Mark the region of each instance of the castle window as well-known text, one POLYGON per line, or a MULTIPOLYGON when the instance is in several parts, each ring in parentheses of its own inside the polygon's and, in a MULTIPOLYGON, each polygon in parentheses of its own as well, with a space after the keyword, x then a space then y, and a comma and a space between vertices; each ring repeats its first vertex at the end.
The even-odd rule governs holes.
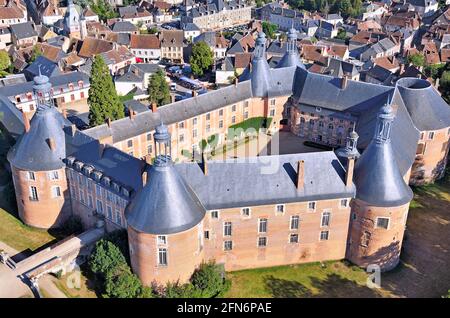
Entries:
POLYGON ((112 220, 112 207, 107 205, 107 218, 111 220, 112 220))
POLYGON ((221 119, 219 122, 219 128, 223 128, 223 122, 221 119))
POLYGON ((321 220, 321 226, 324 227, 328 227, 330 224, 331 213, 329 212, 323 212, 321 220))
POLYGON ((127 147, 129 147, 129 148, 133 146, 133 140, 131 139, 127 141, 127 147))
POLYGON ((149 132, 146 136, 146 140, 149 141, 153 140, 152 139, 152 134, 150 133, 149 132))
POLYGON ((58 180, 59 178, 58 171, 51 171, 47 174, 49 174, 49 179, 52 180, 58 180))
POLYGON ((364 247, 368 247, 370 241, 371 235, 371 233, 367 231, 366 230, 363 234, 363 237, 361 239, 361 245, 364 247))
POLYGON ((265 218, 261 218, 260 220, 259 218, 258 231, 260 233, 266 233, 267 231, 267 226, 268 220, 265 218))
POLYGON ((312 211, 315 211, 316 207, 316 202, 312 201, 313 202, 308 202, 308 209, 312 211))
POLYGON ((223 109, 220 109, 219 112, 219 116, 223 116, 223 109))
POLYGON ((88 206, 91 208, 93 208, 93 197, 90 195, 88 195, 88 206))
POLYGON ((121 216, 120 211, 116 210, 115 212, 116 218, 116 223, 120 225, 122 225, 122 220, 121 216))
POLYGON ((245 111, 244 114, 244 119, 248 119, 249 116, 247 111, 245 111))
POLYGON ((158 265, 162 266, 166 266, 168 265, 167 256, 167 249, 165 248, 159 248, 158 251, 158 265))
POLYGON ((38 201, 38 197, 37 188, 35 186, 31 186, 30 189, 30 200, 33 201, 38 201))
POLYGON ((27 174, 28 181, 29 180, 35 181, 36 180, 34 172, 30 171, 28 171, 27 174))
POLYGON ((147 149, 147 153, 150 154, 152 153, 152 145, 148 145, 147 149))
POLYGON ((231 108, 232 112, 234 112, 236 111, 236 105, 232 105, 232 110, 231 108))
POLYGON ((99 214, 103 214, 103 205, 101 201, 100 200, 96 200, 96 207, 97 211, 99 214))
POLYGON ((165 235, 159 235, 157 238, 157 244, 160 245, 166 245, 167 243, 167 236, 165 235))
POLYGON ((383 217, 377 217, 376 226, 378 228, 388 229, 389 227, 389 218, 383 217))
POLYGON ((431 140, 434 138, 434 132, 429 132, 428 135, 428 139, 431 140))
POLYGON ((289 242, 293 244, 294 244, 299 242, 299 238, 298 234, 290 234, 289 242))
POLYGON ((96 184, 96 193, 97 197, 102 197, 102 193, 100 185, 96 184))
POLYGON ((320 234, 320 240, 323 241, 328 240, 329 238, 329 231, 321 231, 320 234))
POLYGON ((60 197, 61 195, 61 191, 59 186, 55 186, 53 187, 52 188, 52 198, 60 197))
POLYGON ((270 105, 274 106, 276 102, 276 100, 275 99, 271 99, 270 101, 270 105))
POLYGON ((258 240, 258 247, 266 247, 267 245, 267 237, 259 237, 258 240))
POLYGON ((348 199, 341 199, 340 202, 340 206, 341 208, 345 208, 348 207, 348 199))
POLYGON ((181 134, 179 136, 179 141, 180 143, 184 142, 184 136, 185 135, 181 134))
POLYGON ((249 102, 247 101, 245 101, 244 104, 244 108, 247 108, 249 106, 249 102))
POLYGON ((224 241, 224 251, 231 251, 232 249, 232 241, 224 241))
POLYGON ((195 125, 197 124, 197 118, 193 118, 192 122, 194 126, 195 125))
POLYGON ((219 217, 219 211, 217 210, 213 210, 215 211, 211 211, 211 218, 214 219, 218 219, 219 217))
POLYGON ((210 120, 210 113, 209 113, 205 115, 206 119, 206 120, 210 120))
POLYGON ((234 116, 232 116, 232 121, 231 119, 232 124, 236 123, 236 117, 234 116))
POLYGON ((271 109, 270 112, 270 116, 273 117, 275 116, 275 109, 271 109))
POLYGON ((209 230, 205 230, 207 231, 204 231, 204 237, 205 239, 209 239, 209 230))
POLYGON ((192 133, 194 139, 195 138, 197 137, 197 131, 195 128, 192 133))
POLYGON ((223 235, 226 236, 231 236, 232 234, 232 223, 230 222, 224 222, 223 231, 223 235))
POLYGON ((276 205, 276 213, 279 214, 284 214, 284 210, 285 206, 282 204, 278 205, 276 205))
POLYGON ((250 217, 250 208, 242 208, 241 211, 242 216, 246 217, 250 217))
POLYGON ((299 216, 297 215, 293 216, 291 216, 290 225, 290 229, 293 230, 297 230, 299 227, 299 216))
POLYGON ((84 194, 83 190, 79 190, 79 198, 80 202, 84 204, 85 202, 84 198, 84 194))
POLYGON ((182 123, 181 121, 178 125, 180 129, 184 129, 184 120, 182 123))

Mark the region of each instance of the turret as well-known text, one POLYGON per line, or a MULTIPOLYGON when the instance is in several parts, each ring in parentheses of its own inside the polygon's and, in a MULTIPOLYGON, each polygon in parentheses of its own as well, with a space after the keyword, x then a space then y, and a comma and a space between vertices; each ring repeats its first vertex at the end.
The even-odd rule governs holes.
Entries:
POLYGON ((287 37, 287 49, 281 60, 279 62, 277 66, 277 68, 289 67, 293 66, 297 66, 303 69, 305 69, 304 65, 301 61, 298 53, 297 44, 297 31, 292 27, 289 31, 287 37))
POLYGON ((64 118, 55 108, 53 102, 52 86, 47 77, 40 74, 34 80, 33 91, 37 106, 37 110, 30 122, 28 124, 28 118, 24 116, 25 131, 8 153, 8 157, 11 167, 18 207, 19 215, 23 222, 31 226, 41 228, 47 228, 59 226, 70 213, 69 198, 65 173, 65 165, 63 161, 66 155, 65 135, 63 130, 64 118))
POLYGON ((254 97, 267 97, 269 89, 275 85, 272 84, 269 63, 268 65, 266 54, 266 38, 264 33, 260 32, 256 40, 255 48, 253 54, 253 58, 250 67, 245 70, 240 79, 242 81, 251 80, 252 90, 254 97))
POLYGON ((161 123, 156 129, 154 136, 156 156, 154 164, 146 169, 147 180, 142 189, 138 191, 132 203, 128 206, 125 214, 127 221, 131 263, 134 271, 145 285, 149 285, 153 281, 157 281, 163 284, 176 277, 181 281, 187 281, 203 258, 203 235, 202 224, 206 211, 193 191, 176 170, 170 155, 170 134, 166 126, 161 123))
POLYGON ((336 150, 336 154, 340 160, 345 167, 347 163, 349 158, 352 158, 357 159, 361 156, 357 148, 357 142, 359 138, 359 136, 355 130, 355 128, 353 128, 353 129, 349 134, 346 139, 346 143, 345 147, 340 148, 336 150))
POLYGON ((394 116, 393 108, 389 105, 385 105, 379 113, 374 137, 356 163, 354 173, 354 181, 356 188, 356 197, 352 204, 352 214, 349 241, 348 258, 354 263, 363 267, 373 264, 379 265, 382 271, 389 270, 398 265, 409 204, 414 194, 405 182, 399 170, 393 151, 390 138, 394 116))

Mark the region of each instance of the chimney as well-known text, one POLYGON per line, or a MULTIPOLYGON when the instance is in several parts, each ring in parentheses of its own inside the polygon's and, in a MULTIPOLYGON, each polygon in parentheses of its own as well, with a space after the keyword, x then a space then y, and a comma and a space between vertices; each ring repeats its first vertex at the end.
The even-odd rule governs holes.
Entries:
POLYGON ((304 187, 304 160, 299 160, 297 166, 297 171, 296 186, 297 190, 302 190, 304 187))
POLYGON ((49 138, 48 137, 47 142, 49 146, 51 151, 55 151, 56 149, 56 144, 54 139, 53 138, 49 138))
POLYGON ((22 110, 22 114, 24 125, 24 129, 26 134, 30 129, 30 122, 26 113, 22 110))
POLYGON ((198 94, 196 90, 192 90, 192 97, 196 97, 198 94))
POLYGON ((129 116, 130 120, 133 120, 135 116, 135 114, 134 110, 130 108, 129 111, 129 116))
POLYGON ((238 77, 235 77, 234 82, 235 87, 237 87, 239 81, 238 77))
POLYGON ((346 75, 344 75, 341 79, 341 89, 345 89, 347 86, 348 79, 346 75))
POLYGON ((205 176, 208 174, 208 169, 207 160, 206 156, 204 152, 202 152, 202 162, 203 172, 205 176))
POLYGON ((151 109, 153 113, 156 113, 157 111, 157 104, 154 102, 152 102, 151 105, 151 109))
POLYGON ((111 118, 108 117, 106 120, 106 122, 109 128, 111 128, 111 118))
POLYGON ((346 187, 350 187, 352 183, 353 179, 354 168, 354 164, 355 160, 354 157, 349 157, 351 158, 348 158, 346 175, 345 176, 345 183, 346 187))

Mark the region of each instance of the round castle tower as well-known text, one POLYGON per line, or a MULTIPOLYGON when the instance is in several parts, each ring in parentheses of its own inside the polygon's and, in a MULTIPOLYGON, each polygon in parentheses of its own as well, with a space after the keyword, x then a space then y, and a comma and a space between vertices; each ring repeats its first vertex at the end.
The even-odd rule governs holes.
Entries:
POLYGON ((64 117, 54 108, 51 84, 47 76, 39 75, 34 78, 33 90, 36 100, 37 110, 30 122, 24 113, 24 121, 25 131, 8 153, 8 160, 11 166, 19 215, 24 223, 31 226, 45 229, 61 225, 70 214, 70 199, 65 171, 64 159, 66 154, 64 127, 64 117))
POLYGON ((391 129, 394 117, 393 110, 390 105, 385 105, 378 116, 375 135, 372 140, 355 165, 354 176, 354 182, 356 186, 356 197, 352 204, 352 214, 350 226, 347 259, 360 266, 365 267, 371 264, 379 265, 382 271, 391 270, 398 264, 409 205, 414 194, 405 182, 397 166, 390 140, 391 129))
POLYGON ((144 185, 127 209, 125 215, 127 221, 130 255, 133 271, 137 274, 144 285, 149 285, 154 281, 164 284, 169 281, 175 281, 186 282, 203 259, 203 220, 206 212, 199 200, 175 169, 170 154, 171 144, 170 135, 166 127, 161 123, 156 129, 154 136, 156 155, 154 163, 143 175, 144 185))

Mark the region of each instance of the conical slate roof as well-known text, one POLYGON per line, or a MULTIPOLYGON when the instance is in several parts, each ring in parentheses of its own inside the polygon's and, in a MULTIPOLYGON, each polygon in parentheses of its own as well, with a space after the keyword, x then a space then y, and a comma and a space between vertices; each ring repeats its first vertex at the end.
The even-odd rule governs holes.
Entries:
POLYGON ((398 80, 396 85, 407 109, 416 127, 421 131, 442 129, 450 126, 450 107, 445 102, 433 86, 428 81, 416 78, 403 78, 398 80))
POLYGON ((375 136, 369 144, 361 156, 356 162, 354 174, 354 182, 356 186, 356 198, 361 200, 371 205, 381 207, 391 207, 403 205, 411 201, 413 194, 409 187, 402 178, 392 148, 390 137, 391 125, 394 117, 390 106, 384 106, 379 115, 375 136))
POLYGON ((277 65, 276 68, 280 68, 293 66, 297 66, 302 68, 305 69, 305 67, 303 63, 302 63, 298 53, 297 44, 297 31, 293 28, 291 28, 288 33, 288 48, 282 58, 277 65))
POLYGON ((256 40, 256 44, 255 49, 253 53, 253 58, 251 64, 251 71, 247 68, 240 77, 240 81, 251 80, 252 92, 254 97, 266 97, 268 94, 269 88, 273 86, 271 79, 271 74, 269 65, 267 61, 266 54, 266 38, 264 33, 260 32, 256 40))
POLYGON ((127 207, 126 217, 128 225, 140 232, 151 234, 171 234, 181 232, 190 229, 199 223, 203 218, 205 214, 205 210, 196 195, 177 172, 169 158, 166 162, 158 163, 163 157, 159 157, 155 163, 148 171, 148 181, 144 187, 139 191, 131 204, 127 207))
MULTIPOLYGON (((47 171, 59 169, 64 167, 63 159, 66 157, 66 151, 65 136, 63 128, 65 122, 63 116, 52 105, 52 103, 41 100, 38 104, 37 110, 30 122, 30 129, 22 135, 8 153, 8 159, 11 164, 17 168, 32 171, 47 171), (55 142, 55 149, 52 150, 50 146, 50 138, 55 142)), ((35 81, 34 90, 47 95, 51 88, 48 77, 40 75, 33 80, 35 81)))

